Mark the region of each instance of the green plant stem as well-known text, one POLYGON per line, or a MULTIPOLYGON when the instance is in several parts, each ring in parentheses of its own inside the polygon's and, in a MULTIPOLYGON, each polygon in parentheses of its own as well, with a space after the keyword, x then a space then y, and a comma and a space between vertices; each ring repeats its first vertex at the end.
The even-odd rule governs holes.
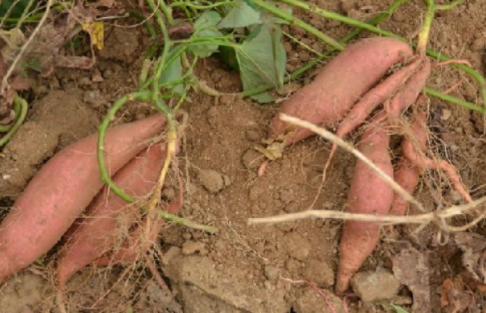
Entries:
POLYGON ((24 99, 17 95, 15 95, 14 98, 14 102, 16 114, 16 119, 13 125, 9 131, 0 139, 0 148, 4 146, 12 137, 17 131, 20 127, 25 119, 28 109, 28 104, 25 99, 24 99))
POLYGON ((135 100, 139 100, 144 101, 150 100, 151 96, 151 91, 144 91, 142 92, 137 92, 126 95, 116 101, 105 116, 98 129, 99 134, 98 136, 97 157, 100 170, 101 180, 118 196, 124 200, 130 203, 134 201, 133 197, 127 194, 119 187, 113 182, 111 178, 106 169, 104 157, 104 145, 106 133, 108 129, 110 123, 115 117, 116 113, 120 110, 123 105, 129 101, 135 100))
POLYGON ((426 4, 427 8, 422 29, 420 31, 418 37, 417 50, 419 54, 425 56, 426 52, 427 45, 430 32, 435 13, 435 5, 434 0, 423 0, 426 4))
POLYGON ((234 3, 231 1, 223 1, 225 2, 220 2, 209 5, 200 5, 189 2, 175 2, 170 4, 170 7, 189 7, 198 10, 208 10, 221 6, 228 5, 234 3))
POLYGON ((475 105, 471 103, 455 97, 437 91, 431 88, 427 87, 425 89, 425 93, 436 98, 449 102, 460 105, 468 109, 483 113, 486 113, 485 109, 479 106, 475 105))
POLYGON ((304 21, 284 12, 262 0, 251 0, 251 2, 260 7, 268 11, 278 17, 303 29, 312 34, 324 42, 328 45, 336 49, 341 50, 343 49, 343 46, 336 41, 320 31, 314 27, 304 22, 304 21))
MULTIPOLYGON (((297 0, 279 0, 279 2, 285 3, 308 11, 314 13, 323 17, 329 19, 335 20, 355 27, 360 28, 371 31, 383 36, 395 38, 399 39, 399 36, 395 34, 378 28, 369 24, 338 14, 334 12, 322 9, 316 6, 311 5, 306 2, 301 1, 297 0)), ((251 0, 254 1, 261 1, 259 0, 251 0)))
POLYGON ((458 0, 454 1, 450 2, 452 3, 440 5, 436 5, 436 11, 442 11, 449 10, 453 8, 458 5, 462 4, 465 1, 463 0, 458 0))
POLYGON ((214 227, 200 224, 180 217, 176 215, 171 214, 167 212, 159 210, 158 213, 162 218, 166 219, 181 225, 187 227, 199 230, 210 233, 210 234, 214 234, 218 232, 218 229, 214 227))

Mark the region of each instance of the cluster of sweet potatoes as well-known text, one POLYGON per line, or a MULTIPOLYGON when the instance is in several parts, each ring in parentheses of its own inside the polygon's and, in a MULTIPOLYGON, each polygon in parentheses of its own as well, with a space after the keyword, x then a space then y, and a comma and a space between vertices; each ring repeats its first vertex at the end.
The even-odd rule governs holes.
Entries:
MULTIPOLYGON (((156 239, 164 220, 159 218, 147 235, 142 231, 144 227, 133 224, 141 209, 132 206, 112 192, 102 181, 97 156, 98 134, 93 134, 63 149, 48 161, 39 171, 17 199, 9 213, 3 220, 0 226, 0 281, 3 281, 12 274, 30 265, 56 245, 61 240, 65 241, 57 264, 57 281, 63 287, 72 275, 85 266, 93 262, 99 265, 129 261, 136 261, 156 239), (119 250, 112 250, 121 231, 129 234, 119 250)), ((103 149, 106 168, 114 183, 138 201, 151 194, 167 156, 166 141, 162 135, 167 122, 163 115, 158 114, 132 123, 115 126, 107 131, 103 149)), ((172 213, 178 210, 182 204, 182 188, 179 188, 179 197, 168 204, 164 209, 172 213)))
MULTIPOLYGON (((454 186, 467 201, 471 200, 455 169, 447 162, 428 157, 426 115, 421 105, 415 105, 407 117, 408 110, 421 95, 431 71, 431 62, 424 51, 414 52, 407 43, 391 38, 368 38, 349 46, 321 70, 312 82, 298 91, 282 104, 280 112, 329 129, 336 129, 336 136, 343 138, 357 128, 363 127, 357 149, 384 172, 412 194, 418 182, 420 172, 427 168, 441 169, 448 175, 454 186), (402 155, 396 166, 392 164, 389 143, 391 134, 403 134, 402 155)), ((354 174, 348 196, 347 212, 383 215, 390 214, 406 214, 407 202, 399 195, 375 172, 359 159, 355 164, 354 174)), ((344 225, 339 250, 339 267, 335 290, 338 294, 343 292, 348 288, 350 279, 374 249, 379 239, 380 225, 376 223, 356 221, 346 221, 344 225)), ((279 156, 284 148, 312 135, 310 130, 292 127, 280 120, 278 113, 271 125, 266 142, 268 155, 279 156)), ((333 145, 329 159, 330 160, 337 147, 333 145)))

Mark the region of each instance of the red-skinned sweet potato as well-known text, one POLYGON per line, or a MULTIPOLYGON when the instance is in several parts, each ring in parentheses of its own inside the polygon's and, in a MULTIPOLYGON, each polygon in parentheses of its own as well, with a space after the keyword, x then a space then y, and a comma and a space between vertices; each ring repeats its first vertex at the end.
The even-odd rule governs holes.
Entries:
MULTIPOLYGON (((396 64, 407 60, 413 56, 413 52, 407 44, 401 41, 390 38, 377 37, 362 40, 348 47, 325 66, 315 78, 313 82, 303 87, 282 104, 280 112, 296 117, 327 128, 334 128, 337 124, 363 95, 380 81, 391 67, 396 64)), ((277 114, 271 125, 267 138, 269 141, 276 140, 286 133, 288 125, 279 119, 277 114)), ((313 134, 310 130, 299 129, 286 137, 284 145, 288 146, 313 134)))
MULTIPOLYGON (((356 221, 346 221, 343 226, 343 231, 339 248, 339 264, 337 280, 335 288, 337 294, 341 294, 347 289, 352 275, 357 271, 364 261, 373 251, 379 239, 380 227, 379 223, 356 221)), ((367 165, 363 161, 357 160, 351 185, 348 195, 348 206, 346 211, 352 213, 358 213, 384 215, 388 214, 393 198, 393 192, 390 186, 367 165)), ((384 112, 380 112, 373 120, 361 138, 358 149, 386 174, 393 178, 393 168, 389 151, 389 135, 384 127, 385 123, 379 122, 384 120, 384 112)))
MULTIPOLYGON (((129 236, 122 246, 120 250, 113 252, 108 252, 95 262, 96 265, 101 266, 136 262, 139 258, 145 254, 155 242, 165 222, 164 218, 159 217, 158 216, 149 233, 145 235, 145 224, 137 225, 131 232, 129 236)), ((183 190, 182 179, 179 182, 179 187, 178 198, 167 204, 163 210, 174 215, 183 206, 183 190)))
MULTIPOLYGON (((132 223, 141 212, 138 208, 129 204, 105 187, 97 195, 86 211, 86 217, 79 219, 73 227, 74 229, 67 239, 57 265, 57 277, 60 287, 64 285, 76 272, 95 260, 113 247, 120 234, 128 231, 132 223)), ((133 159, 114 176, 113 181, 136 200, 141 200, 151 192, 155 185, 166 156, 165 142, 159 142, 145 150, 133 159)))
MULTIPOLYGON (((15 272, 28 266, 54 246, 79 215, 89 204, 103 186, 96 155, 98 134, 93 134, 65 148, 49 160, 34 177, 14 204, 11 210, 0 226, 0 281, 4 279, 15 272)), ((116 126, 108 130, 104 147, 106 168, 110 174, 114 174, 130 160, 147 147, 153 137, 160 133, 165 125, 165 118, 161 115, 154 116, 132 123, 116 126)))

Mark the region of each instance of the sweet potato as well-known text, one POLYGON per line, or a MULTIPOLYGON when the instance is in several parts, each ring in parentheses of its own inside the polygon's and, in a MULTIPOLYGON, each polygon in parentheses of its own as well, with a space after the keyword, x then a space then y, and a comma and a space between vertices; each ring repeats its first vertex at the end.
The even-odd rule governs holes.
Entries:
MULTIPOLYGON (((73 226, 74 230, 67 239, 57 265, 57 276, 58 281, 61 287, 78 271, 101 256, 105 252, 112 248, 121 233, 128 231, 133 221, 139 213, 139 209, 129 204, 112 192, 108 187, 104 187, 101 192, 97 195, 86 211, 86 218, 81 218, 73 226)), ((136 200, 140 200, 152 191, 155 185, 166 156, 165 143, 159 142, 145 150, 133 159, 114 176, 113 181, 136 200)))
POLYGON ((447 175, 454 188, 462 197, 462 198, 468 202, 472 202, 472 199, 469 193, 463 184, 459 174, 452 164, 442 159, 434 160, 426 156, 426 148, 425 144, 427 143, 428 136, 426 124, 426 113, 422 113, 417 115, 416 119, 412 126, 412 132, 416 138, 416 140, 404 140, 402 146, 402 150, 405 157, 422 170, 429 169, 441 170, 447 175), (415 141, 420 145, 416 146, 415 141))
MULTIPOLYGON (((4 279, 15 272, 28 266, 54 246, 79 215, 89 204, 103 186, 96 155, 98 134, 93 134, 65 148, 49 160, 34 177, 28 185, 22 195, 18 197, 11 210, 0 226, 0 281, 4 279)), ((162 131, 166 122, 162 115, 155 115, 148 118, 132 123, 117 126, 108 130, 104 149, 107 168, 110 174, 114 174, 130 160, 148 146, 150 139, 162 131)))
MULTIPOLYGON (((414 54, 411 48, 405 43, 395 38, 375 38, 365 39, 349 46, 323 68, 312 82, 298 91, 282 104, 280 112, 308 121, 314 124, 329 128, 335 127, 357 101, 369 90, 379 82, 393 65, 408 59, 414 54)), ((267 137, 268 141, 277 140, 288 131, 287 124, 280 120, 277 114, 272 123, 267 137)), ((312 132, 302 129, 298 129, 287 136, 283 145, 287 146, 310 136, 312 132)))
MULTIPOLYGON (((145 239, 144 235, 145 225, 137 225, 131 232, 129 236, 122 246, 120 250, 114 253, 108 252, 95 262, 96 265, 103 266, 126 263, 128 262, 133 263, 146 253, 155 242, 165 221, 162 217, 157 217, 156 221, 145 239)), ((163 211, 174 214, 183 206, 183 190, 182 179, 179 182, 179 189, 178 198, 169 203, 163 211)))
MULTIPOLYGON (((394 178, 397 183, 406 191, 410 194, 413 194, 418 183, 420 174, 420 169, 404 156, 402 156, 399 161, 395 169, 394 178)), ((391 215, 406 215, 408 208, 408 202, 404 198, 397 194, 395 194, 391 207, 390 212, 391 215)))
MULTIPOLYGON (((343 226, 343 231, 339 249, 339 264, 337 280, 335 288, 337 294, 341 294, 347 289, 352 275, 357 271, 364 261, 373 251, 379 239, 380 224, 376 223, 356 221, 346 221, 343 226)), ((357 159, 351 186, 348 195, 348 201, 347 212, 354 213, 362 213, 382 215, 388 214, 393 198, 393 192, 390 186, 363 162, 357 159)), ((389 176, 393 178, 393 167, 389 151, 389 136, 382 122, 385 112, 381 113, 375 116, 369 127, 362 136, 358 149, 389 176)))

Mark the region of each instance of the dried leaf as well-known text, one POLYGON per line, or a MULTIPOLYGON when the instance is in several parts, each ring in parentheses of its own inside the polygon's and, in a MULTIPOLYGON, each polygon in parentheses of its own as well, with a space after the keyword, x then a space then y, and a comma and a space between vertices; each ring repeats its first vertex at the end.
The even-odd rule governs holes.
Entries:
POLYGON ((104 45, 104 24, 101 22, 88 22, 82 24, 82 29, 87 32, 90 36, 91 40, 91 44, 97 47, 99 49, 97 50, 102 50, 104 45))
POLYGON ((455 233, 454 239, 459 248, 463 251, 462 261, 463 265, 470 274, 479 282, 486 283, 486 272, 485 268, 486 254, 486 239, 485 237, 475 233, 465 232, 455 233))
POLYGON ((402 250, 398 255, 392 257, 393 269, 394 275, 400 282, 408 287, 413 294, 413 298, 414 300, 412 310, 415 313, 425 313, 432 312, 431 305, 429 275, 430 271, 428 257, 414 248, 410 247, 402 250))

